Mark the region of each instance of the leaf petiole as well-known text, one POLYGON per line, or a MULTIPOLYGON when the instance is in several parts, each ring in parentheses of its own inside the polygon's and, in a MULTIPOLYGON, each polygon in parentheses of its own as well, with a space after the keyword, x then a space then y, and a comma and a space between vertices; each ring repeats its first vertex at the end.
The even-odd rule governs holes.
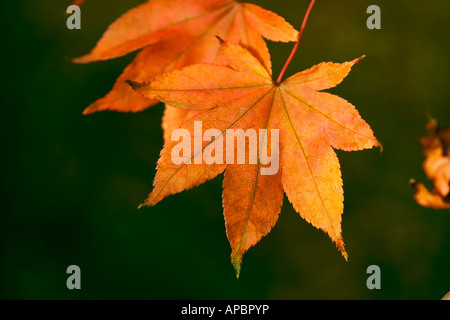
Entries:
POLYGON ((298 39, 283 68, 276 82, 276 86, 280 84, 284 75, 286 71, 297 51, 307 22, 310 14, 315 3, 315 0, 311 0, 311 1, 307 10, 304 17, 298 36, 298 39))

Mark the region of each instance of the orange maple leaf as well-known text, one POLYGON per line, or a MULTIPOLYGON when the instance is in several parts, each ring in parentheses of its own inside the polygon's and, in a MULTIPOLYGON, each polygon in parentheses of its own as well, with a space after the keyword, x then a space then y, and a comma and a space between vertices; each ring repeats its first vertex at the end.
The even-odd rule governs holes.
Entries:
MULTIPOLYGON (((197 64, 162 75, 147 83, 129 82, 133 88, 148 98, 159 100, 178 108, 203 111, 180 126, 195 138, 199 133, 195 125, 202 122, 202 133, 207 136, 207 130, 216 130, 215 138, 204 139, 200 148, 191 140, 194 154, 181 163, 175 163, 172 158, 179 145, 178 141, 166 141, 159 160, 153 190, 144 205, 154 205, 165 197, 199 185, 225 171, 223 186, 223 203, 227 234, 232 250, 231 258, 238 276, 243 254, 271 230, 279 216, 284 192, 297 212, 312 225, 327 232, 347 260, 347 255, 341 233, 341 216, 343 212, 343 192, 339 161, 333 148, 349 151, 358 150, 380 146, 370 127, 361 117, 353 105, 338 96, 320 91, 337 86, 348 74, 351 67, 362 58, 340 64, 332 63, 321 63, 282 82, 272 80, 272 72, 250 52, 241 46, 221 41, 224 65, 197 64), (228 129, 254 129, 279 130, 280 157, 279 170, 276 174, 262 175, 260 170, 269 167, 258 158, 250 165, 250 154, 245 164, 232 164, 217 156, 221 140, 235 144, 234 138, 229 139, 228 129), (216 151, 216 162, 211 164, 201 163, 202 152, 211 154, 216 151)), ((276 141, 267 139, 268 149, 274 151, 271 147, 276 141)), ((245 147, 250 150, 250 142, 245 147)))
POLYGON ((423 169, 428 178, 433 182, 434 188, 430 191, 422 184, 412 180, 411 183, 415 190, 414 199, 419 205, 435 209, 450 209, 450 128, 441 128, 436 119, 431 119, 426 127, 429 135, 420 139, 423 151, 426 158, 423 164, 423 169))
MULTIPOLYGON (((165 72, 171 71, 192 64, 217 62, 217 54, 220 47, 214 36, 218 36, 228 41, 244 45, 262 60, 266 68, 270 68, 270 55, 263 37, 270 40, 283 42, 296 41, 298 32, 281 17, 256 5, 234 0, 151 0, 128 11, 110 26, 91 53, 73 60, 78 63, 84 63, 115 58, 137 50, 142 49, 118 78, 112 90, 104 97, 91 104, 83 113, 87 114, 104 110, 110 110, 124 112, 138 112, 158 103, 158 99, 149 100, 138 94, 125 84, 125 80, 145 81, 165 72)), ((166 136, 195 113, 168 107, 163 118, 163 126, 166 136)))

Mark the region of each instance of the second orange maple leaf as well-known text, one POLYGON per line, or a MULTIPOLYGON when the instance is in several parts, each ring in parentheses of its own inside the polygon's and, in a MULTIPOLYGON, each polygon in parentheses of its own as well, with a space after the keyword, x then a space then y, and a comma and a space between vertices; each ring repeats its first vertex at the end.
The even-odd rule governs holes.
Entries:
MULTIPOLYGON (((128 11, 110 26, 93 50, 88 54, 72 61, 79 63, 86 63, 119 57, 134 51, 142 49, 118 78, 113 88, 107 95, 93 103, 85 110, 84 114, 107 110, 123 112, 139 112, 159 102, 155 99, 149 100, 131 90, 129 86, 125 84, 125 80, 146 81, 166 72, 192 64, 218 62, 217 54, 220 47, 214 36, 219 36, 228 41, 244 45, 259 56, 270 69, 270 58, 268 49, 263 37, 269 40, 287 42, 296 40, 298 32, 280 16, 253 4, 232 0, 150 0, 128 11)), ((165 137, 195 113, 169 107, 165 111, 162 125, 165 137)))

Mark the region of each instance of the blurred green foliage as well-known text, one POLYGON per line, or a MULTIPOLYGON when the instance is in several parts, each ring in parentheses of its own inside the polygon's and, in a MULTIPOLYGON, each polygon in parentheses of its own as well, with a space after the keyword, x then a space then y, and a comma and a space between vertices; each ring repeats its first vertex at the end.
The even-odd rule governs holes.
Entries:
MULTIPOLYGON (((108 25, 124 12, 142 1, 87 1, 82 9, 82 30, 67 30, 64 13, 70 1, 22 1, 3 1, 0 14, 3 33, 2 58, 2 159, 0 240, 0 298, 8 299, 440 299, 450 288, 450 212, 426 209, 414 204, 408 180, 413 177, 422 182, 426 180, 421 168, 423 157, 418 139, 423 134, 428 114, 438 118, 443 125, 450 126, 450 55, 449 0, 434 0, 420 3, 406 0, 392 1, 318 0, 312 13, 299 51, 288 71, 288 76, 322 61, 344 62, 364 54, 366 58, 356 65, 345 81, 332 91, 353 103, 384 145, 384 151, 338 152, 342 168, 345 194, 343 234, 350 260, 346 262, 327 236, 301 219, 286 199, 278 222, 272 232, 244 256, 241 278, 237 281, 229 259, 230 249, 226 237, 221 204, 221 176, 199 187, 169 198, 152 208, 136 209, 150 192, 162 141, 161 118, 164 106, 160 105, 137 114, 100 113, 83 117, 81 113, 86 106, 107 92, 134 54, 114 60, 86 65, 74 65, 65 58, 86 54, 94 45, 108 25), (80 265, 82 273, 82 291, 69 291, 66 287, 66 268, 72 264, 80 265), (366 8, 372 4, 380 5, 382 13, 382 30, 368 30, 366 8), (366 289, 367 267, 373 263, 381 267, 381 290, 366 289)), ((309 1, 278 0, 250 1, 277 12, 298 28, 309 1)), ((293 44, 270 43, 275 75, 279 72, 293 44)))

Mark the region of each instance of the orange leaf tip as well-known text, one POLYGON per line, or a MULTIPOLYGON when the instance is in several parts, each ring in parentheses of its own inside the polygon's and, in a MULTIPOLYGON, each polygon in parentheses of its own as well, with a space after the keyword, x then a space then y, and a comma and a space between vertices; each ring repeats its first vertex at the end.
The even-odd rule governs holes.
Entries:
POLYGON ((363 55, 361 56, 360 57, 355 59, 354 62, 355 63, 357 63, 367 56, 363 55))
POLYGON ((80 64, 87 64, 89 62, 86 58, 86 56, 80 56, 82 57, 73 58, 69 58, 68 60, 73 63, 80 64))
POLYGON ((348 255, 344 249, 343 253, 341 250, 341 252, 345 260, 348 262, 348 255))
POLYGON ((242 257, 232 256, 231 258, 231 262, 235 270, 236 275, 237 279, 239 279, 241 267, 242 257))
POLYGON ((340 238, 336 243, 337 248, 339 249, 342 255, 347 262, 348 260, 348 255, 344 247, 344 243, 342 238, 340 238))
POLYGON ((146 205, 145 204, 145 203, 141 204, 140 204, 137 209, 139 210, 146 205))
POLYGON ((157 204, 156 203, 156 202, 151 201, 147 200, 146 201, 138 206, 138 209, 140 209, 144 207, 152 207, 157 204))
POLYGON ((380 149, 380 153, 383 153, 384 148, 382 144, 382 143, 377 140, 376 141, 376 142, 374 146, 377 147, 381 148, 380 149))

